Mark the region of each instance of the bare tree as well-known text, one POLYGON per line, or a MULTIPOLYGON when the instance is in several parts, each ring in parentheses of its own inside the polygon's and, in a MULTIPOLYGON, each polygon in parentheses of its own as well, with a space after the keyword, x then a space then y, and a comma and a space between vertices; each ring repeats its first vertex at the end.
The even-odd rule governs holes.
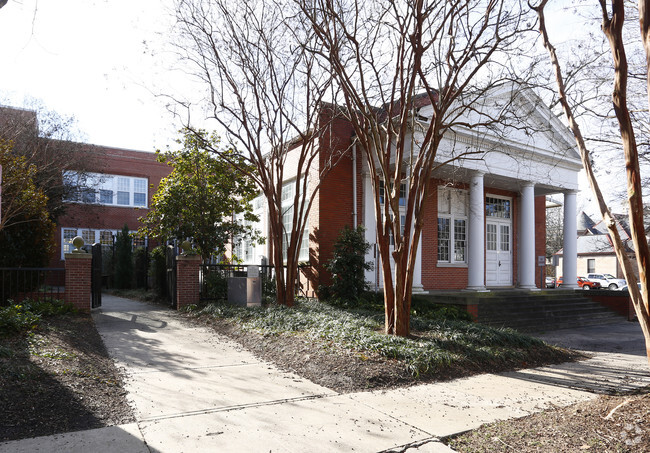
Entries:
MULTIPOLYGON (((314 55, 307 50, 314 48, 313 35, 293 2, 285 0, 233 2, 226 0, 177 0, 176 13, 182 39, 178 46, 182 58, 191 64, 191 70, 206 89, 209 108, 208 117, 217 121, 248 167, 240 167, 234 158, 230 162, 252 178, 267 201, 269 212, 271 262, 275 268, 278 303, 293 305, 303 231, 308 227, 308 214, 323 176, 317 168, 326 170, 328 165, 313 165, 319 162, 318 143, 328 125, 327 115, 322 115, 323 100, 331 86, 329 75, 316 72, 314 55), (283 207, 283 196, 291 193, 293 200, 292 208, 283 207)), ((190 126, 197 138, 201 139, 201 132, 190 126)), ((205 147, 216 153, 220 153, 206 142, 205 147)))
POLYGON ((65 170, 75 170, 80 177, 78 182, 83 185, 89 169, 101 169, 101 156, 94 152, 94 146, 77 142, 79 134, 75 127, 75 118, 62 116, 45 108, 38 102, 33 102, 31 109, 21 109, 9 107, 0 107, 0 137, 13 143, 13 153, 24 157, 27 163, 34 166, 36 172, 33 179, 36 184, 47 196, 47 209, 53 222, 64 213, 66 206, 65 200, 74 192, 78 192, 80 187, 65 183, 62 176, 65 170))
MULTIPOLYGON (((605 0, 599 0, 602 16, 602 29, 610 45, 614 69, 612 101, 615 114, 619 125, 622 150, 625 157, 630 229, 638 266, 641 291, 637 286, 637 281, 631 260, 627 254, 617 228, 615 219, 606 203, 592 168, 589 150, 586 145, 581 130, 573 114, 573 106, 568 102, 560 63, 554 48, 551 43, 546 28, 546 21, 544 10, 548 0, 543 0, 538 6, 530 5, 537 12, 539 19, 539 27, 555 73, 560 102, 576 140, 591 188, 598 202, 599 209, 612 240, 617 257, 622 266, 636 313, 644 334, 648 359, 650 362, 650 308, 649 303, 650 285, 646 272, 650 259, 650 250, 645 234, 641 177, 635 132, 630 116, 627 101, 628 68, 622 29, 625 17, 625 6, 623 0, 612 0, 610 11, 605 0)), ((647 15, 650 0, 639 0, 639 11, 642 36, 647 58, 650 65, 650 45, 648 30, 650 19, 647 15)))
MULTIPOLYGON (((438 149, 445 135, 452 136, 455 129, 479 131, 505 124, 509 102, 491 110, 483 109, 495 91, 509 92, 513 78, 510 63, 524 58, 525 47, 517 39, 525 28, 527 12, 518 1, 432 1, 422 0, 389 2, 373 1, 297 0, 310 20, 322 48, 314 49, 326 71, 331 72, 342 95, 340 102, 345 116, 353 125, 358 144, 368 164, 372 182, 378 242, 384 287, 385 333, 405 336, 409 334, 411 297, 417 251, 424 220, 424 203, 434 190, 432 172, 447 162, 438 162, 438 149), (405 222, 400 221, 400 186, 406 184, 407 194, 405 222), (424 118, 425 106, 432 107, 432 113, 424 118)), ((471 158, 468 154, 477 152, 480 159, 484 151, 476 149, 457 153, 448 159, 471 158)))

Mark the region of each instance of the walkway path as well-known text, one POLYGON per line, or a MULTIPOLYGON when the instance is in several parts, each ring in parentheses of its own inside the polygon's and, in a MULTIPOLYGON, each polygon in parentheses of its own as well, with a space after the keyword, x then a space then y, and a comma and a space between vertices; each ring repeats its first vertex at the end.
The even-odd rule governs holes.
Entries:
POLYGON ((650 384, 650 374, 644 354, 642 336, 638 325, 629 323, 555 332, 544 337, 549 341, 594 352, 594 358, 581 362, 493 375, 489 374, 441 383, 425 384, 396 390, 339 394, 261 361, 238 345, 204 328, 191 325, 173 312, 159 307, 110 296, 103 296, 103 307, 92 315, 110 353, 126 374, 126 386, 136 413, 137 423, 0 444, 0 452, 54 451, 69 452, 190 452, 201 451, 238 452, 393 451, 450 452, 437 438, 479 427, 483 423, 530 414, 554 405, 561 406, 592 398, 598 393, 610 390, 633 389, 650 384))

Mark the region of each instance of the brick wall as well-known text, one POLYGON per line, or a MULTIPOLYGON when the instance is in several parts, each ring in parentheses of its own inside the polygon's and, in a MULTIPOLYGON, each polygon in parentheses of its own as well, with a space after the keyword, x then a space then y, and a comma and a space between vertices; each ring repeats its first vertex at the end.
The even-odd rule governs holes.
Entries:
POLYGON ((85 253, 71 253, 65 255, 65 302, 71 304, 81 312, 90 312, 91 306, 91 289, 92 267, 92 255, 85 253))
MULTIPOLYGON (((334 244, 345 225, 352 226, 353 207, 352 198, 352 159, 351 150, 353 129, 351 124, 343 118, 332 118, 329 111, 325 110, 321 116, 322 124, 330 123, 319 142, 319 173, 329 166, 330 162, 336 163, 327 173, 321 184, 319 192, 315 200, 310 214, 311 258, 312 269, 311 283, 316 289, 319 284, 330 284, 330 275, 324 270, 324 266, 332 257, 334 244)), ((360 157, 357 161, 357 198, 360 208, 361 184, 360 157)), ((318 179, 312 178, 314 184, 318 179)))

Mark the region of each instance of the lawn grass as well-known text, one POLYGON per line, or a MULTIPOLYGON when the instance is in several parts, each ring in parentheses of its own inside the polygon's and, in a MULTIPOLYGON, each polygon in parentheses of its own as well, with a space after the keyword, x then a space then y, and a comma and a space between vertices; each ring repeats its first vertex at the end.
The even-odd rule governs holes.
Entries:
POLYGON ((461 369, 467 372, 496 371, 524 367, 544 363, 555 363, 575 359, 576 353, 548 345, 540 340, 517 332, 511 329, 497 329, 470 322, 453 319, 438 318, 434 319, 412 316, 411 323, 412 336, 405 338, 383 334, 384 313, 377 310, 339 307, 316 301, 300 300, 292 309, 276 305, 246 308, 222 304, 210 304, 203 307, 193 307, 189 310, 195 315, 219 318, 237 324, 243 329, 264 335, 303 336, 309 340, 327 347, 333 346, 351 351, 375 353, 388 359, 401 360, 412 376, 433 375, 443 377, 453 370, 461 369))

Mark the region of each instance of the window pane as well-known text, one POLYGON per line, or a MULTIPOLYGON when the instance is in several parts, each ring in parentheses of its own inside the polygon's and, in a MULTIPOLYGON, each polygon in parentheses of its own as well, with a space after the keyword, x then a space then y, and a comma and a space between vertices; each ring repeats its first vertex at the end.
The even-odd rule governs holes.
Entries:
POLYGON ((135 179, 133 180, 134 186, 134 192, 139 193, 146 193, 147 191, 147 181, 144 179, 135 179))
POLYGON ((71 253, 73 248, 72 243, 73 238, 77 236, 77 229, 68 229, 64 228, 62 232, 63 233, 62 250, 63 254, 67 253, 71 253))
POLYGON ((100 234, 100 243, 103 245, 111 245, 113 244, 113 240, 112 233, 111 231, 101 231, 100 234))
POLYGON ((466 256, 466 220, 455 220, 454 225, 454 261, 459 262, 465 262, 466 256))
POLYGON ((450 219, 446 218, 438 218, 438 261, 450 261, 450 219))
POLYGON ((96 193, 94 190, 90 189, 84 189, 83 192, 83 196, 82 200, 84 203, 88 203, 92 204, 96 203, 96 193))
POLYGON ((146 194, 142 193, 134 193, 134 205, 137 206, 146 206, 146 194))
POLYGON ((595 273, 595 259, 588 259, 587 262, 587 273, 592 274, 590 273, 595 273))
POLYGON ((118 177, 117 180, 117 190, 120 191, 126 192, 130 192, 131 188, 130 187, 130 178, 124 177, 118 177))
POLYGON ((506 225, 501 225, 500 228, 500 250, 506 252, 510 250, 510 227, 506 225))
POLYGON ((118 191, 117 194, 117 204, 120 205, 129 205, 130 203, 129 204, 130 199, 129 192, 118 191))
POLYGON ((486 224, 486 247, 488 251, 497 251, 497 232, 496 234, 497 229, 495 224, 486 224))
POLYGON ((282 189, 281 196, 281 201, 284 202, 290 200, 293 196, 294 183, 292 182, 284 185, 282 189))
POLYGON ((500 198, 486 197, 485 202, 486 216, 493 217, 503 218, 507 219, 511 218, 511 204, 510 200, 502 199, 500 198))
POLYGON ((403 182, 400 186, 399 206, 406 206, 406 184, 404 183, 403 182))
POLYGON ((100 190, 100 203, 105 204, 113 204, 113 191, 111 190, 107 190, 104 189, 100 190))
POLYGON ((82 235, 81 235, 84 241, 85 245, 90 245, 94 244, 96 240, 95 237, 95 230, 82 230, 82 235))
POLYGON ((450 190, 442 187, 438 187, 438 212, 440 213, 447 214, 451 213, 450 206, 450 190))

